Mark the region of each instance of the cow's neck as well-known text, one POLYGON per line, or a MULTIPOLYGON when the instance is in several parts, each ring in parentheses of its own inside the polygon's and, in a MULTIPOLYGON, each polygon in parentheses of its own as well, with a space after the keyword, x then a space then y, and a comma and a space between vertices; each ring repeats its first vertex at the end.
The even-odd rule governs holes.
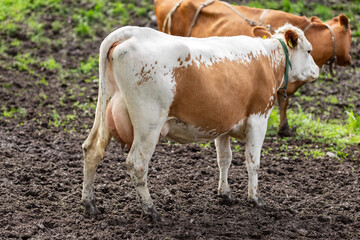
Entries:
POLYGON ((290 14, 289 13, 290 17, 287 19, 282 20, 284 21, 282 25, 278 26, 281 27, 283 25, 288 22, 289 23, 303 30, 311 23, 310 19, 304 16, 298 16, 290 14))
POLYGON ((286 60, 285 53, 281 44, 277 39, 273 39, 273 40, 268 42, 269 46, 268 50, 270 55, 274 79, 273 77, 274 82, 274 86, 276 90, 278 90, 283 86, 284 86, 283 78, 285 74, 286 60))
MULTIPOLYGON (((264 25, 270 25, 272 29, 277 29, 283 26, 284 24, 289 23, 303 30, 306 28, 311 21, 307 17, 303 16, 298 16, 280 11, 276 10, 270 10, 270 11, 267 16, 264 20, 264 25)), ((258 9, 254 8, 253 13, 258 12, 258 9)))

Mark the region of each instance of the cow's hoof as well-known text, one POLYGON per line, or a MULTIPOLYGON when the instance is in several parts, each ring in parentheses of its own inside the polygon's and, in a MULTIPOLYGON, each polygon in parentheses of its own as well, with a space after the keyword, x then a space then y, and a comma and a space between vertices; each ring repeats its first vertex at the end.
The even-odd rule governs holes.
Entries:
POLYGON ((293 134, 290 129, 285 129, 287 130, 282 129, 280 131, 279 129, 278 136, 282 138, 287 137, 292 137, 293 135, 293 134))
POLYGON ((293 134, 287 122, 281 127, 280 128, 278 132, 278 136, 283 138, 284 137, 292 137, 293 135, 293 134))
POLYGON ((231 193, 227 193, 229 194, 221 194, 219 195, 221 199, 221 204, 230 205, 234 204, 236 201, 234 197, 233 197, 231 193))
POLYGON ((160 222, 161 220, 161 214, 156 210, 154 206, 148 208, 146 208, 145 213, 145 215, 146 215, 152 220, 150 221, 156 222, 160 222))
POLYGON ((94 217, 98 216, 101 212, 98 209, 95 204, 95 202, 94 200, 88 201, 89 200, 84 200, 83 199, 82 204, 84 207, 84 214, 87 216, 94 217))
POLYGON ((263 207, 265 206, 264 202, 260 199, 255 199, 257 200, 253 199, 249 199, 249 202, 256 207, 263 207))

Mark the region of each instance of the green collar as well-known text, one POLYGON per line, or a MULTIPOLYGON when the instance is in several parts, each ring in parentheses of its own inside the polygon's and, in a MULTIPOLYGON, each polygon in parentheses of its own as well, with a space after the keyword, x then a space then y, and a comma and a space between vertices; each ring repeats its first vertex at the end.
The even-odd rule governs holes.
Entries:
POLYGON ((284 99, 288 98, 287 97, 287 93, 286 91, 288 83, 289 68, 289 66, 291 70, 292 69, 291 60, 290 62, 289 55, 287 47, 282 39, 278 39, 280 42, 283 48, 286 58, 285 74, 284 77, 285 83, 284 87, 282 87, 278 90, 283 90, 284 99))

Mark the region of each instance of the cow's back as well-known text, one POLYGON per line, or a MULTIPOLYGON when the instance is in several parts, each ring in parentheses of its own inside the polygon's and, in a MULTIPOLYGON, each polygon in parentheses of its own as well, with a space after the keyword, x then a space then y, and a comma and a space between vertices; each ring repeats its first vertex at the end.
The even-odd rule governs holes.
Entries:
MULTIPOLYGON (((159 30, 175 35, 184 36, 189 36, 199 37, 222 36, 232 36, 243 35, 254 36, 253 32, 255 25, 270 26, 272 31, 274 31, 285 24, 289 23, 301 29, 308 29, 305 34, 313 46, 312 56, 319 67, 324 64, 333 56, 334 42, 327 26, 319 19, 315 17, 309 19, 304 16, 299 16, 282 11, 276 10, 267 10, 266 14, 263 9, 254 8, 243 6, 232 6, 231 8, 221 1, 216 1, 202 8, 196 19, 195 25, 191 28, 191 24, 201 4, 207 2, 204 0, 155 0, 155 8, 159 30), (166 18, 170 13, 172 8, 181 1, 180 5, 172 15, 170 20, 166 23, 166 28, 163 28, 166 18), (254 21, 254 26, 249 22, 254 21), (169 25, 172 31, 169 32, 169 25), (241 16, 234 12, 237 11, 241 16)), ((343 15, 344 22, 341 24, 341 15, 327 22, 335 33, 337 46, 336 56, 338 65, 347 65, 351 63, 350 48, 351 30, 347 31, 349 26, 347 17, 343 15)))
MULTIPOLYGON (((244 17, 259 24, 261 21, 261 17, 264 11, 264 9, 253 8, 245 6, 232 6, 235 10, 242 14, 242 16, 237 15, 232 9, 220 1, 216 1, 211 4, 201 9, 201 13, 197 16, 195 24, 191 32, 191 36, 201 37, 220 36, 233 36, 242 35, 253 36, 253 26, 242 17, 244 17)), ((205 2, 204 0, 184 0, 172 15, 171 32, 173 35, 188 36, 189 30, 194 17, 201 4, 205 2), (176 20, 181 18, 181 21, 176 20)), ((303 29, 310 21, 305 17, 299 17, 282 11, 272 10, 268 12, 263 20, 263 25, 270 25, 272 29, 276 29, 282 26, 286 23, 290 23, 303 29)), ((181 0, 154 0, 155 10, 157 18, 158 28, 162 32, 164 24, 166 18, 172 9, 181 0)), ((167 25, 164 32, 170 32, 167 25)))
MULTIPOLYGON (((196 23, 191 32, 191 36, 201 37, 220 36, 228 36, 245 35, 252 36, 252 27, 247 22, 243 21, 239 16, 235 15, 233 11, 225 5, 217 1, 205 7, 201 10, 201 14, 198 15, 196 23), (233 18, 228 18, 229 14, 233 15, 233 18)), ((176 11, 173 14, 171 24, 171 32, 173 35, 184 36, 188 36, 189 31, 194 17, 203 0, 196 0, 192 1, 183 1, 176 11), (176 19, 181 19, 181 21, 177 21, 176 19)), ((156 15, 157 17, 158 28, 161 32, 163 29, 168 33, 169 22, 165 28, 164 27, 165 20, 171 10, 180 0, 155 0, 154 2, 156 15)), ((253 9, 258 13, 251 12, 252 16, 260 15, 263 10, 259 9, 253 9)))

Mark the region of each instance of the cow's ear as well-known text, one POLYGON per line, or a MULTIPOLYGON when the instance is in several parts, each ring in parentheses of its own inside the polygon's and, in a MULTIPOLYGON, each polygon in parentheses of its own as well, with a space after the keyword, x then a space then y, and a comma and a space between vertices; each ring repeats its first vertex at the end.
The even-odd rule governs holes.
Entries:
POLYGON ((289 29, 290 30, 286 30, 284 34, 285 39, 287 46, 291 48, 295 48, 297 46, 298 42, 298 38, 299 38, 297 33, 293 30, 289 29))
POLYGON ((342 27, 346 30, 348 30, 349 26, 349 21, 347 17, 348 16, 346 16, 342 14, 340 14, 339 17, 339 22, 342 27))
POLYGON ((253 36, 256 37, 260 37, 265 39, 267 38, 271 38, 271 34, 265 27, 259 26, 257 26, 253 28, 253 36))
POLYGON ((322 23, 321 19, 315 16, 312 16, 310 19, 311 23, 322 23))

